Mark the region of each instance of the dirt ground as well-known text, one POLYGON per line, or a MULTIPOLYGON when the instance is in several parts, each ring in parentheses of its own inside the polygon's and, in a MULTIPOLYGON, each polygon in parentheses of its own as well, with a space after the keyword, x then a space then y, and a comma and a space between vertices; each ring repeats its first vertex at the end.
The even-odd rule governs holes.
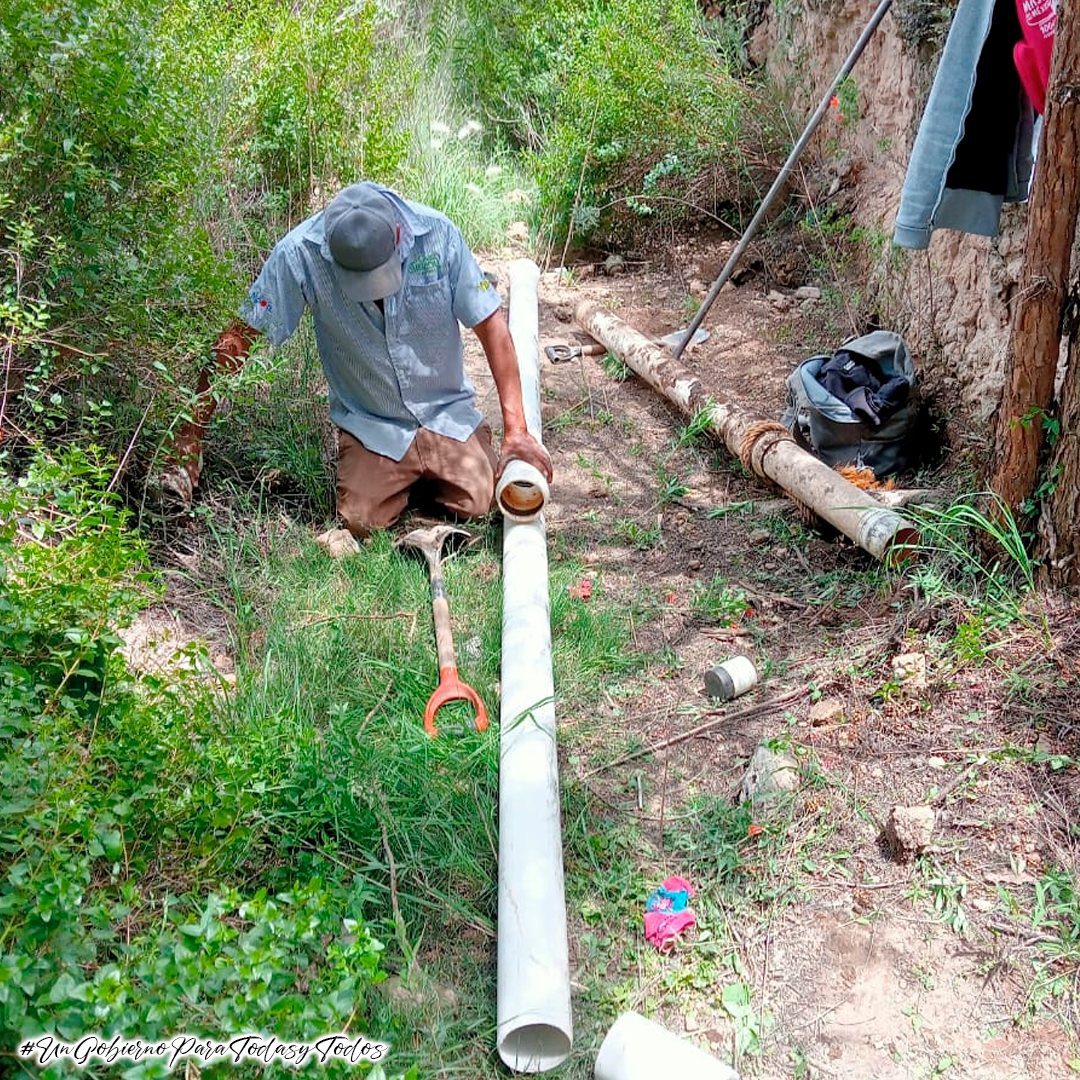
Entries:
MULTIPOLYGON (((557 474, 547 518, 553 547, 573 550, 608 593, 627 599, 656 596, 662 613, 642 630, 639 646, 671 657, 667 670, 642 680, 637 699, 613 703, 608 721, 593 719, 594 756, 577 754, 567 768, 639 823, 663 850, 664 820, 702 792, 731 797, 759 740, 789 737, 805 778, 789 814, 782 854, 761 872, 801 882, 796 892, 758 911, 761 929, 739 936, 737 911, 730 918, 765 1023, 761 1055, 737 1062, 745 1074, 766 1077, 1060 1077, 1076 1070, 1076 962, 1046 969, 1037 950, 1049 938, 1029 919, 1038 878, 1051 865, 1077 870, 1075 842, 1080 786, 1073 767, 1053 768, 1054 756, 1075 754, 1080 713, 1080 623, 1075 609, 1046 601, 1050 639, 1023 628, 1011 628, 996 665, 963 665, 941 644, 955 628, 956 613, 930 605, 848 543, 804 527, 789 503, 748 475, 719 448, 671 449, 685 419, 634 377, 617 382, 596 357, 542 367, 545 438, 557 474), (765 677, 755 693, 725 707, 708 733, 632 763, 645 777, 642 806, 626 795, 631 767, 597 768, 629 733, 646 746, 694 726, 689 711, 706 709, 701 674, 712 663, 739 651, 752 656, 765 677), (931 805, 937 813, 932 843, 916 862, 896 863, 881 838, 885 819, 895 805, 931 805), (745 594, 749 610, 729 628, 707 625, 691 607, 694 591, 717 574, 745 594), (926 657, 925 687, 892 683, 891 658, 912 651, 926 657), (796 703, 746 721, 744 709, 801 688, 808 693, 796 703), (657 462, 666 462, 688 490, 667 501, 658 499, 657 462), (1036 971, 1063 979, 1030 1010, 1036 971), (1024 673, 1011 684, 1001 672, 1024 673)), ((807 349, 780 344, 823 322, 814 302, 769 300, 760 277, 724 294, 708 322, 713 337, 686 357, 701 377, 775 419, 784 407, 786 377, 807 349)), ((689 320, 692 281, 658 272, 599 278, 579 269, 572 278, 546 273, 541 284, 541 346, 573 341, 572 306, 586 294, 646 333, 661 336, 689 320)), ((660 1013, 668 1025, 732 1060, 732 1018, 708 988, 667 1000, 660 1013)), ((475 348, 469 355, 483 407, 497 418, 497 400, 475 348)), ((949 486, 949 469, 920 481, 949 486)), ((580 719, 560 716, 564 730, 580 719)))
MULTIPOLYGON (((599 357, 542 366, 544 437, 554 461, 555 481, 546 516, 552 553, 578 559, 596 588, 630 608, 648 607, 633 644, 653 659, 628 693, 587 717, 561 714, 563 779, 574 777, 679 867, 671 826, 704 795, 732 803, 751 755, 762 740, 778 740, 798 759, 800 786, 776 817, 767 806, 755 818, 772 825, 772 845, 744 859, 757 898, 721 913, 742 977, 753 990, 756 1049, 740 1055, 739 1020, 708 978, 656 996, 656 977, 640 975, 629 1001, 751 1076, 869 1078, 1056 1078, 1080 1071, 1076 1008, 1080 947, 1080 902, 1046 891, 1058 868, 1076 875, 1080 795, 1080 611, 1058 599, 1042 597, 1029 619, 992 633, 992 658, 968 663, 957 643, 973 632, 957 604, 925 595, 842 539, 821 532, 708 439, 679 439, 687 421, 644 384, 599 357), (881 836, 894 805, 932 807, 936 820, 930 844, 916 860, 898 862, 881 836), (752 657, 763 677, 758 689, 720 707, 705 698, 701 677, 709 665, 739 652, 752 657), (699 736, 613 766, 621 752, 674 738, 705 720, 714 722, 699 736), (924 657, 926 679, 905 683, 893 673, 892 659, 912 652, 924 657), (729 617, 706 618, 699 600, 712 582, 729 617), (794 690, 801 693, 781 708, 769 704, 794 690)), ((823 350, 839 344, 827 335, 847 314, 827 309, 828 299, 798 300, 759 273, 723 294, 707 323, 712 337, 685 357, 701 378, 775 420, 785 407, 785 379, 820 331, 823 350)), ((589 266, 541 277, 540 347, 574 341, 573 305, 588 296, 646 333, 660 336, 686 323, 724 252, 705 244, 686 251, 682 276, 641 268, 605 277, 589 266)), ((497 395, 474 337, 467 334, 467 361, 482 408, 499 427, 497 395)), ((153 667, 162 637, 188 641, 188 629, 152 623, 127 643, 153 667)), ((587 966, 583 943, 592 929, 571 911, 571 959, 577 988, 587 966)), ((919 475, 917 484, 955 490, 965 482, 963 461, 919 475)), ((508 261, 487 260, 505 290, 508 261)), ((213 661, 228 677, 228 656, 213 661)))

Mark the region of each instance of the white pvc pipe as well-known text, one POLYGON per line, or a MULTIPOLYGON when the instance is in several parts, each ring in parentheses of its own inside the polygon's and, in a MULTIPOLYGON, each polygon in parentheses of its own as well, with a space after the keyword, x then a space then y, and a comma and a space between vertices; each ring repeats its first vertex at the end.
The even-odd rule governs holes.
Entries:
MULTIPOLYGON (((513 1071, 533 1073, 553 1069, 568 1057, 572 1044, 572 1028, 549 609, 546 531, 542 514, 528 524, 504 518, 499 824, 499 871, 497 990, 497 1046, 502 1061, 513 1071)), ((522 374, 523 400, 528 431, 541 438, 537 342, 539 269, 529 260, 516 260, 510 267, 510 329, 522 374)))
POLYGON ((506 518, 525 523, 535 521, 541 512, 549 494, 549 488, 545 477, 535 466, 518 459, 511 459, 505 467, 495 490, 495 501, 506 518))
MULTIPOLYGON (((511 299, 509 316, 510 330, 517 354, 523 402, 528 430, 540 441, 541 434, 539 368, 539 338, 537 288, 540 269, 530 260, 521 259, 512 263, 509 270, 511 282, 511 299), (515 286, 519 295, 519 304, 514 303, 515 286)), ((506 518, 521 522, 534 522, 541 512, 550 492, 544 475, 534 466, 518 459, 510 459, 495 489, 495 502, 506 518)))
POLYGON ((602 1043, 595 1065, 594 1080, 655 1080, 659 1077, 669 1077, 673 1080, 739 1080, 738 1074, 730 1067, 659 1025, 633 1012, 626 1012, 619 1017, 602 1043))

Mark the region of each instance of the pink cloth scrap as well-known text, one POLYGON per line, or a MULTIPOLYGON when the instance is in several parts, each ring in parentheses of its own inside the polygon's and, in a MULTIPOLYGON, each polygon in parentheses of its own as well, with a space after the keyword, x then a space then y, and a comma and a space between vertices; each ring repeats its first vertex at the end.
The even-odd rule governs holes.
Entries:
POLYGON ((647 940, 663 953, 672 947, 677 937, 696 924, 696 917, 688 902, 696 893, 692 885, 682 877, 674 876, 668 878, 648 897, 644 919, 645 935, 647 940))

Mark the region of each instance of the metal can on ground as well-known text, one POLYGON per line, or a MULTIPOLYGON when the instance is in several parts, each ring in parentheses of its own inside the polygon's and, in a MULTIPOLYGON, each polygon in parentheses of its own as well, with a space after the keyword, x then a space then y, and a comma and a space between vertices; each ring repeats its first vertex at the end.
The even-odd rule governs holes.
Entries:
POLYGON ((704 673, 704 689, 710 697, 726 701, 739 697, 757 684, 759 676, 754 664, 747 656, 734 656, 715 665, 704 673))

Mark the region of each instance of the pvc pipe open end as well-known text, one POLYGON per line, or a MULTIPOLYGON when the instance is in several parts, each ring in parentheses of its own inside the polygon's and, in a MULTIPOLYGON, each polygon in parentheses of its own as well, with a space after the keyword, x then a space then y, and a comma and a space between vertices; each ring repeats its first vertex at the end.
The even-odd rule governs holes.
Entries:
POLYGON ((572 1047, 572 1041, 569 1034, 552 1024, 532 1023, 510 1031, 501 1040, 498 1047, 500 1056, 505 1065, 516 1072, 531 1073, 545 1072, 563 1063, 569 1055, 572 1047))
POLYGON ((887 554, 887 564, 892 567, 898 567, 905 564, 916 556, 921 537, 917 527, 903 527, 895 534, 892 545, 887 554))
POLYGON ((542 473, 533 466, 521 461, 513 460, 507 464, 496 488, 495 497, 501 512, 508 518, 516 522, 525 523, 535 520, 541 512, 549 494, 548 485, 542 473))

